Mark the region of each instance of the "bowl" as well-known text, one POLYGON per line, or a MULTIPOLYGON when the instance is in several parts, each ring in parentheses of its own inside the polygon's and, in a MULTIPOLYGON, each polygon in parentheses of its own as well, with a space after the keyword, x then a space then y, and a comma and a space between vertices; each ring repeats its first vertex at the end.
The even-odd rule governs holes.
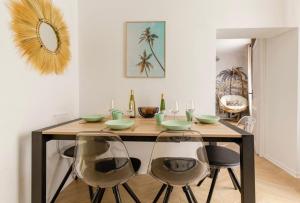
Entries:
POLYGON ((189 130, 191 128, 192 122, 183 120, 166 120, 168 121, 163 121, 161 124, 161 125, 169 130, 173 130, 177 131, 184 130, 189 130))
POLYGON ((138 107, 139 114, 144 118, 153 118, 155 114, 159 112, 159 107, 138 107))
POLYGON ((217 123, 220 119, 220 117, 211 115, 202 115, 198 116, 195 116, 195 117, 200 123, 209 124, 213 124, 217 123))
POLYGON ((113 130, 120 130, 127 129, 133 126, 134 125, 134 121, 132 120, 121 119, 119 120, 110 120, 105 122, 105 125, 109 128, 113 130))
POLYGON ((97 122, 103 120, 104 116, 105 115, 85 115, 87 116, 83 116, 80 118, 87 122, 97 122))

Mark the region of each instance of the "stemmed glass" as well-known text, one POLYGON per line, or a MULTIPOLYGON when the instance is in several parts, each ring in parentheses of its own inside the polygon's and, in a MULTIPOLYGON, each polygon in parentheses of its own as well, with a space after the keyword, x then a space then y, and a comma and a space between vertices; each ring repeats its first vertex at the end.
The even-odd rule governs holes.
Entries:
POLYGON ((109 109, 109 113, 111 116, 113 109, 114 111, 114 100, 112 99, 111 101, 111 105, 109 109))
POLYGON ((175 105, 170 111, 173 115, 174 121, 176 119, 176 115, 179 111, 179 106, 177 101, 176 100, 175 105))
POLYGON ((186 111, 188 111, 192 113, 195 111, 195 107, 194 102, 192 99, 191 101, 187 103, 186 107, 186 111))

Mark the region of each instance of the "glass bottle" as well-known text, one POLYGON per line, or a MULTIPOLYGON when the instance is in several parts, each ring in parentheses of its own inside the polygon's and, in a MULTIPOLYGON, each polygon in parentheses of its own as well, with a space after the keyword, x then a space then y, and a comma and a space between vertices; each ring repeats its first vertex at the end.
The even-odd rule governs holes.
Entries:
POLYGON ((134 94, 133 90, 131 90, 130 98, 129 103, 129 113, 130 111, 129 117, 131 118, 135 118, 136 116, 136 108, 134 94))
POLYGON ((161 98, 160 107, 160 112, 165 112, 165 108, 166 110, 165 105, 165 101, 164 96, 165 95, 161 94, 161 98))

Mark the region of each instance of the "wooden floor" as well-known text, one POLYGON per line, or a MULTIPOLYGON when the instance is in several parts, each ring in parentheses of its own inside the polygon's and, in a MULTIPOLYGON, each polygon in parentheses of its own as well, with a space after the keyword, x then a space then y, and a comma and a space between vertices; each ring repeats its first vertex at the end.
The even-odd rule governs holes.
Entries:
MULTIPOLYGON (((300 179, 294 178, 268 161, 262 158, 256 157, 256 199, 258 203, 300 203, 300 179)), ((128 182, 142 202, 151 203, 154 198, 161 185, 161 184, 148 175, 141 175, 133 178, 128 182)), ((218 203, 236 203, 240 202, 240 193, 234 189, 228 174, 225 170, 221 170, 216 186, 212 201, 218 203)), ((89 203, 88 190, 87 186, 80 181, 74 181, 61 193, 58 199, 57 203, 89 203)), ((191 187, 194 193, 199 202, 205 202, 211 182, 211 179, 207 179, 201 187, 191 187)), ((179 187, 173 190, 170 199, 170 203, 180 203, 187 202, 183 193, 179 187)), ((105 193, 102 203, 110 203, 114 202, 111 189, 108 189, 105 193)), ((129 195, 125 192, 124 188, 120 187, 121 195, 123 202, 127 203, 133 202, 129 195)), ((238 168, 236 169, 237 175, 239 174, 238 168)), ((162 203, 162 198, 158 201, 162 203)))

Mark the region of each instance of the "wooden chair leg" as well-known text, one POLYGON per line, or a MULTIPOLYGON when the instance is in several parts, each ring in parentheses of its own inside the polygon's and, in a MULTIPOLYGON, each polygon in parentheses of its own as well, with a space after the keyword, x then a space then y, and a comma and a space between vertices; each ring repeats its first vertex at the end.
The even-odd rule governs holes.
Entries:
POLYGON ((114 196, 115 197, 116 203, 122 203, 122 202, 119 191, 118 186, 115 186, 112 188, 114 196))
POLYGON ((228 171, 232 181, 234 185, 235 189, 238 189, 241 193, 241 187, 232 169, 230 168, 228 168, 228 171))
POLYGON ((214 174, 212 182, 209 193, 207 200, 207 203, 210 203, 212 195, 213 195, 213 193, 216 182, 220 169, 216 169, 214 174))
POLYGON ((154 200, 153 199, 153 203, 156 203, 159 199, 162 193, 163 193, 167 186, 166 184, 163 184, 156 196, 154 200))
POLYGON ((163 202, 164 203, 168 203, 169 201, 170 195, 173 189, 173 186, 168 186, 167 189, 163 202))

